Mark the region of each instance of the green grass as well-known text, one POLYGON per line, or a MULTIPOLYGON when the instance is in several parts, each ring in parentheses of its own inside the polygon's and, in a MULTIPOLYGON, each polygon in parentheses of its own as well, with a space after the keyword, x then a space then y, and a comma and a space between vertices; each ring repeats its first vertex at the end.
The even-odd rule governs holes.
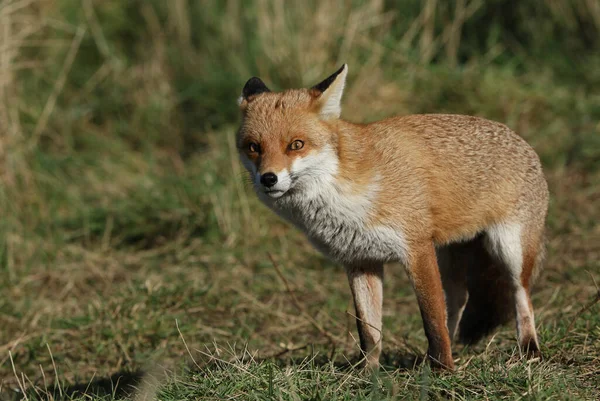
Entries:
POLYGON ((118 399, 151 394, 163 400, 204 399, 350 400, 409 399, 600 399, 600 309, 596 282, 600 284, 600 11, 590 2, 524 0, 511 10, 494 2, 397 2, 328 0, 304 2, 263 1, 161 2, 4 0, 0 10, 0 400, 27 399, 118 399), (433 372, 421 360, 427 346, 416 301, 401 266, 388 265, 384 292, 384 370, 373 378, 354 366, 359 355, 350 294, 343 271, 313 250, 302 235, 261 206, 248 187, 233 144, 238 116, 236 99, 246 79, 258 74, 274 89, 312 85, 335 70, 344 61, 351 67, 342 115, 354 121, 368 121, 399 113, 450 112, 478 115, 506 123, 530 142, 542 157, 552 196, 548 221, 548 257, 533 298, 544 360, 530 363, 519 358, 512 324, 472 348, 455 347, 457 370, 454 374, 433 372), (269 254, 282 272, 280 278, 269 254))

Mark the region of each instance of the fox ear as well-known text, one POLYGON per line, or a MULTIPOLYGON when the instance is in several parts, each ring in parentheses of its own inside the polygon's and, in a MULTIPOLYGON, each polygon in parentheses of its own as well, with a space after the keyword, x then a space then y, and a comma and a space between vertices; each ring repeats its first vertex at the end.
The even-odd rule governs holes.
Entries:
POLYGON ((271 92, 270 90, 259 77, 251 77, 246 83, 243 88, 241 96, 238 99, 238 103, 241 107, 244 102, 249 102, 253 96, 263 93, 267 92, 271 92))
POLYGON ((316 99, 318 111, 321 116, 324 120, 339 118, 341 111, 341 100, 344 89, 348 68, 347 64, 344 64, 340 69, 320 83, 311 88, 316 99))

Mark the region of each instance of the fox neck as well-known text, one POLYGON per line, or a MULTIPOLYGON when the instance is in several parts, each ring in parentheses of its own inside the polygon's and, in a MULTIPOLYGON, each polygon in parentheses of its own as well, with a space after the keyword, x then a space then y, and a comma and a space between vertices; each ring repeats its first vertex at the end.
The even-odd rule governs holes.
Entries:
POLYGON ((368 154, 372 150, 369 136, 367 134, 365 127, 354 124, 341 120, 337 120, 327 125, 335 138, 335 152, 338 163, 338 168, 336 179, 341 183, 343 183, 352 188, 354 192, 360 192, 369 186, 369 182, 373 179, 374 171, 373 158, 368 154))

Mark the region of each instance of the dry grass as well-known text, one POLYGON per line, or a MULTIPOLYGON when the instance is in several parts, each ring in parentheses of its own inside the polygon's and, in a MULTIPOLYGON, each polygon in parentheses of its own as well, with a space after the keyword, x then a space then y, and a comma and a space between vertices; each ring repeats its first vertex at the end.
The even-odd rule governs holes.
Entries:
MULTIPOLYGON (((405 8, 391 9, 382 1, 361 1, 351 8, 345 0, 314 1, 309 3, 258 0, 254 2, 145 2, 136 8, 116 2, 82 1, 5 0, 0 6, 0 336, 0 399, 16 399, 13 389, 23 387, 31 400, 99 387, 111 388, 110 375, 125 371, 133 384, 136 371, 168 372, 167 384, 159 385, 162 399, 238 396, 249 398, 318 399, 453 397, 460 399, 512 399, 515 393, 526 399, 581 399, 597 396, 600 323, 596 304, 600 246, 597 204, 600 198, 600 108, 598 60, 591 51, 568 75, 554 57, 525 59, 516 43, 498 39, 479 49, 473 36, 490 11, 487 3, 473 1, 406 3, 405 8), (314 84, 344 61, 351 65, 344 115, 357 122, 397 113, 446 111, 475 114, 505 122, 530 141, 542 156, 553 196, 549 221, 549 254, 534 300, 546 361, 532 366, 517 359, 513 327, 507 327, 474 349, 457 349, 458 371, 455 376, 431 375, 419 359, 426 346, 416 302, 400 266, 391 265, 387 274, 384 324, 386 372, 374 382, 347 367, 358 354, 349 291, 341 270, 317 254, 302 236, 261 207, 245 185, 233 142, 237 114, 235 100, 245 79, 258 74, 275 89, 314 84), (191 363, 190 352, 200 367, 181 376, 181 366, 191 363)), ((546 1, 539 12, 555 25, 562 32, 598 32, 598 11, 594 2, 546 1)), ((156 391, 156 382, 146 382, 147 395, 156 391)), ((535 35, 536 49, 548 45, 535 35)))

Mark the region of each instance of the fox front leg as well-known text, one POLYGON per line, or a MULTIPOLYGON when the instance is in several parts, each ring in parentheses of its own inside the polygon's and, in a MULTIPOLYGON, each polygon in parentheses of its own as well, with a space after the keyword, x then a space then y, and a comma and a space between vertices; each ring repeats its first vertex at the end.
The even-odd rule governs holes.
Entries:
POLYGON ((455 369, 451 351, 451 342, 446 322, 446 308, 440 272, 438 267, 434 245, 430 240, 413 248, 406 266, 414 288, 421 313, 425 332, 429 343, 428 350, 428 357, 434 367, 449 369, 455 369))
POLYGON ((365 359, 366 368, 372 370, 378 369, 379 365, 379 359, 382 347, 382 310, 383 288, 383 264, 367 264, 361 265, 346 266, 346 269, 354 302, 356 314, 357 327, 359 335, 362 354, 365 359))

